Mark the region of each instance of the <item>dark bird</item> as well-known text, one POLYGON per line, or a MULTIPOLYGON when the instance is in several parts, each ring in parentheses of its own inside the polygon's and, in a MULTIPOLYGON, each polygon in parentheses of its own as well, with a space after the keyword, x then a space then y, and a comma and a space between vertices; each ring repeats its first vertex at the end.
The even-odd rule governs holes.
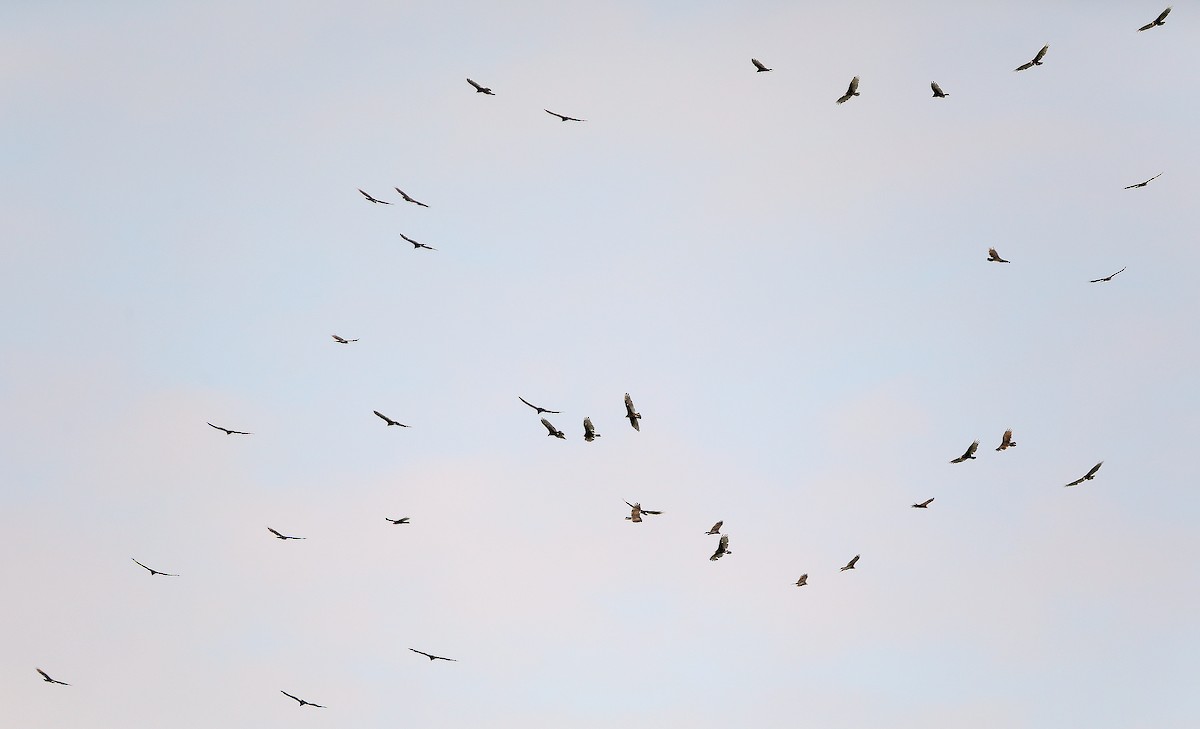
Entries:
POLYGON ((931 88, 933 92, 933 98, 944 98, 949 95, 943 91, 937 82, 931 82, 931 88))
POLYGON ((582 122, 586 122, 586 120, 571 117, 556 113, 546 109, 543 110, 547 113, 559 118, 563 122, 569 121, 582 122))
POLYGON ((180 576, 176 574, 165 573, 155 570, 141 563, 134 558, 131 558, 134 562, 143 568, 150 572, 151 576, 157 575, 168 576, 180 576))
POLYGON ((1003 451, 1010 447, 1014 447, 1018 444, 1012 440, 1012 430, 1007 428, 1002 437, 1002 442, 996 449, 996 451, 1003 451))
POLYGON ((757 59, 752 58, 751 61, 755 67, 757 72, 768 72, 774 70, 767 67, 761 62, 757 59))
POLYGON ((989 248, 988 251, 989 256, 988 256, 987 260, 991 262, 1003 263, 1007 263, 1011 262, 1000 257, 995 248, 989 248))
POLYGON ((386 201, 380 200, 375 198, 361 189, 357 189, 369 202, 377 204, 381 204, 390 205, 391 203, 386 201))
POLYGON ((714 553, 710 557, 710 561, 715 561, 728 554, 733 554, 728 548, 729 540, 729 535, 722 535, 719 541, 719 543, 714 553))
POLYGON ((214 425, 210 422, 206 423, 213 428, 224 432, 228 435, 237 434, 251 435, 252 433, 228 429, 223 427, 214 425))
POLYGON ((840 571, 843 571, 855 569, 855 566, 861 555, 857 555, 849 561, 844 567, 840 568, 840 571))
POLYGON ((317 708, 327 708, 325 707, 305 700, 290 694, 285 691, 280 692, 298 702, 300 707, 309 706, 317 708))
POLYGON ((409 524, 410 522, 410 517, 404 517, 397 519, 393 519, 386 517, 384 519, 394 524, 392 525, 409 524))
POLYGON ((342 344, 346 344, 359 341, 358 339, 346 339, 336 334, 333 334, 332 337, 337 343, 342 344))
POLYGON ((36 668, 36 670, 43 678, 44 682, 45 682, 67 686, 71 685, 70 684, 51 678, 46 672, 39 668, 36 668))
POLYGON ((431 246, 418 242, 406 236, 402 233, 400 233, 400 237, 414 246, 414 249, 421 249, 438 250, 431 246))
POLYGON ((1093 280, 1089 281, 1092 283, 1102 282, 1106 282, 1110 281, 1117 275, 1127 269, 1124 266, 1122 269, 1106 277, 1093 280))
POLYGON ((1161 172, 1156 175, 1142 182, 1128 186, 1122 189, 1130 189, 1141 188, 1146 186, 1152 181, 1160 177, 1162 173, 1161 172))
POLYGON ((806 586, 807 584, 808 574, 802 574, 795 584, 799 587, 806 586))
POLYGON ((268 531, 272 534, 279 539, 284 540, 296 540, 307 539, 303 537, 288 536, 280 533, 272 528, 267 527, 268 531))
POLYGON ((490 88, 484 87, 467 77, 467 82, 473 87, 474 87, 477 93, 482 93, 488 95, 495 95, 490 88))
POLYGON ((966 460, 976 458, 975 453, 979 445, 979 441, 977 439, 968 447, 964 454, 957 458, 949 462, 952 463, 960 463, 966 460))
POLYGON ((636 412, 633 402, 629 394, 627 392, 624 396, 624 402, 626 410, 626 415, 625 417, 629 419, 632 427, 636 430, 640 432, 640 426, 639 422, 642 417, 640 413, 636 412))
POLYGON ((1170 13, 1172 8, 1169 5, 1165 10, 1160 13, 1155 20, 1143 26, 1138 29, 1139 32, 1147 30, 1157 26, 1161 26, 1165 24, 1165 19, 1170 13))
POLYGON ((706 533, 708 535, 715 535, 720 533, 720 529, 723 524, 723 520, 715 523, 706 533))
POLYGON ((523 398, 519 396, 519 400, 528 406, 534 409, 539 415, 545 413, 556 414, 560 414, 560 411, 555 411, 547 409, 534 405, 523 398))
POLYGON ((398 187, 393 187, 402 197, 405 201, 424 207, 428 208, 428 205, 415 199, 411 197, 406 193, 398 187))
POLYGON ((565 434, 560 430, 559 430, 545 418, 541 418, 541 423, 545 426, 548 431, 548 435, 562 439, 566 438, 565 434))
POLYGON ((398 422, 391 419, 380 412, 376 410, 372 411, 376 416, 380 418, 386 422, 388 426, 393 426, 393 425, 407 428, 411 426, 409 426, 398 422))
POLYGON ((1016 71, 1021 71, 1026 70, 1034 66, 1038 66, 1042 65, 1042 60, 1048 50, 1049 46, 1047 44, 1040 50, 1032 60, 1014 69, 1016 71))
POLYGON ((1103 462, 1103 460, 1094 466, 1082 477, 1064 486, 1068 487, 1074 486, 1082 483, 1087 480, 1092 480, 1097 472, 1100 468, 1103 462))
POLYGON ((423 655, 427 657, 432 661, 436 660, 455 661, 458 659, 447 658, 431 654, 415 649, 410 648, 410 651, 423 655))
POLYGON ((641 516, 644 514, 657 515, 664 513, 661 511, 642 509, 640 502, 631 504, 629 502, 625 502, 631 509, 631 516, 625 517, 626 520, 630 520, 635 523, 640 523, 642 520, 641 516))
POLYGON ((836 102, 838 104, 842 104, 851 99, 852 97, 861 95, 858 91, 859 81, 859 77, 855 76, 851 81, 845 94, 838 98, 836 102))
POLYGON ((926 501, 912 505, 912 509, 913 508, 927 509, 930 503, 936 499, 930 498, 926 500, 926 501))
POLYGON ((584 432, 584 440, 587 442, 592 442, 596 438, 600 437, 600 435, 596 433, 592 422, 589 417, 585 417, 583 422, 584 432))

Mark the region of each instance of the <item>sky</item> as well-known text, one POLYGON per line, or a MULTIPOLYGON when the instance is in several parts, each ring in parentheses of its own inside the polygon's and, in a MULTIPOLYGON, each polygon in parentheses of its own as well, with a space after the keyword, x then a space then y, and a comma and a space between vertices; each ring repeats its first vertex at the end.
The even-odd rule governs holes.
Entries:
POLYGON ((1200 11, 1178 3, 1164 27, 1135 32, 1163 9, 1147 3, 465 2, 217 3, 8 3, 0 12, 0 210, 7 337, 0 341, 0 623, 0 704, 12 725, 41 729, 246 726, 651 727, 1191 727, 1200 709, 1199 499, 1187 459, 1200 435, 1196 296, 1200 11), (553 439, 518 397, 551 409, 567 440, 553 439), (715 520, 730 537, 730 555, 713 562, 715 520), (623 418, 626 391, 643 415, 638 433, 623 418), (625 501, 665 512, 633 525, 625 501), (861 96, 834 104, 857 74, 861 96), (1044 65, 1015 74, 1046 43, 1044 65), (977 459, 948 464, 978 438, 977 459), (1103 460, 1094 480, 1063 489, 1103 460), (329 708, 297 707, 281 690, 329 708), (1007 427, 1018 447, 995 452, 1007 427), (180 577, 153 577, 130 558, 180 577), (582 441, 585 415, 602 437, 582 441), (412 427, 386 428, 373 409, 412 427), (43 684, 35 666, 71 686, 43 684), (458 659, 432 663, 409 648, 458 659), (205 423, 254 433, 227 437, 205 423), (430 207, 403 203, 396 186, 430 207), (414 250, 401 233, 438 249, 414 250), (1012 263, 988 263, 989 246, 1012 263))

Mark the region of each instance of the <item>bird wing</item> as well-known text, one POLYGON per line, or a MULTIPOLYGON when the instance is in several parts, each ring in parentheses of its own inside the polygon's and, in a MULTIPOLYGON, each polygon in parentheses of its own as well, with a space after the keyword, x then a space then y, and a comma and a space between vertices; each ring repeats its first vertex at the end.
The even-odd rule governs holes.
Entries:
POLYGON ((1001 258, 995 248, 988 248, 989 255, 991 258, 999 260, 1001 258))
POLYGON ((1011 445, 1012 434, 1012 430, 1008 428, 1004 433, 1002 437, 1002 442, 997 450, 1003 450, 1011 445))
POLYGON ((921 506, 926 507, 936 499, 932 498, 931 498, 927 500, 923 502, 922 502, 921 506))
POLYGON ((540 418, 541 422, 546 428, 551 435, 554 435, 558 432, 554 425, 544 418, 540 418))
POLYGON ((227 429, 215 425, 210 422, 206 423, 209 424, 211 428, 217 429, 224 432, 228 433, 232 432, 227 429))
POLYGON ((627 411, 627 415, 631 417, 635 416, 636 414, 633 402, 630 395, 627 392, 624 396, 624 403, 627 411))
POLYGON ((969 457, 973 455, 977 450, 979 445, 979 441, 977 440, 970 445, 964 454, 964 457, 969 457))
POLYGON ((306 703, 301 699, 297 697, 286 692, 281 690, 281 693, 288 697, 301 703, 301 704, 306 703))
POLYGON ((1172 9, 1169 5, 1156 19, 1155 23, 1162 23, 1165 19, 1170 13, 1172 9))
POLYGON ((1041 61, 1046 54, 1049 48, 1048 44, 1042 47, 1031 62, 1035 64, 1039 61, 1041 61))
POLYGON ((852 95, 856 94, 859 86, 859 77, 855 75, 852 79, 848 87, 847 95, 852 95))
POLYGON ((1144 31, 1155 27, 1156 23, 1155 22, 1151 22, 1147 24, 1138 28, 1138 32, 1144 31))
POLYGON ((390 425, 393 421, 389 418, 378 411, 374 409, 373 413, 377 416, 382 419, 390 425))
POLYGON ((1084 478, 1090 480, 1097 473, 1101 466, 1103 462, 1100 462, 1091 468, 1087 473, 1084 478))
POLYGON ((809 574, 805 573, 797 581, 797 586, 801 586, 805 585, 807 581, 808 575, 809 574))
POLYGON ((592 422, 589 417, 585 417, 583 424, 585 432, 585 437, 591 438, 595 438, 595 433, 594 426, 592 422))
POLYGON ((333 334, 332 337, 336 342, 341 343, 347 343, 347 340, 339 336, 340 335, 333 334))
POLYGON ((1033 61, 1031 61, 1017 67, 1014 71, 1021 71, 1029 69, 1035 65, 1033 61))
POLYGON ((1082 483, 1086 480, 1086 477, 1082 477, 1078 479, 1065 485, 1065 487, 1069 487, 1077 485, 1082 483))
POLYGON ((34 669, 47 681, 54 681, 46 672, 39 668, 34 669))
POLYGON ((720 528, 723 524, 723 521, 718 521, 713 525, 707 533, 712 534, 719 533, 720 528))
POLYGON ((641 509, 640 511, 642 514, 659 515, 664 512, 660 510, 651 510, 641 509))
POLYGON ((760 71, 768 71, 767 67, 757 59, 751 59, 753 65, 760 71))
POLYGON ((476 82, 469 78, 466 78, 467 82, 473 87, 478 90, 482 91, 483 87, 476 82))
POLYGON ((400 237, 411 244, 416 245, 420 245, 418 242, 408 237, 402 233, 399 233, 400 237))
POLYGON ((131 558, 135 563, 147 570, 153 573, 155 571, 145 565, 134 558, 131 558))
POLYGON ((563 120, 565 120, 568 118, 563 115, 553 112, 547 109, 543 109, 547 113, 563 120))
POLYGON ((936 82, 931 82, 931 88, 935 95, 941 96, 945 94, 940 87, 936 82))
POLYGON ((854 567, 856 563, 859 559, 861 555, 857 555, 849 561, 847 565, 847 567, 854 567))

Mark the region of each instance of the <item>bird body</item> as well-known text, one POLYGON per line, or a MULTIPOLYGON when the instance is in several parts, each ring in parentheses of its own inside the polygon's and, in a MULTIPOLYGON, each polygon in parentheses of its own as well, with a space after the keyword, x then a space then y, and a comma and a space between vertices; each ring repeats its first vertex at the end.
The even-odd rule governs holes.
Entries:
POLYGON ((1026 70, 1034 66, 1038 66, 1042 65, 1042 60, 1048 51, 1049 45, 1047 44, 1040 50, 1032 60, 1014 69, 1016 71, 1021 71, 1026 70))
POLYGON ((854 97, 861 95, 858 91, 859 83, 859 77, 855 76, 851 81, 845 94, 836 100, 836 104, 842 104, 854 97))
POLYGON ((705 533, 708 535, 715 535, 720 533, 720 529, 723 525, 723 521, 718 521, 705 533))
POLYGON ((1003 263, 1007 263, 1011 262, 1000 257, 995 248, 988 248, 988 256, 987 260, 991 262, 1003 263))
POLYGON ((471 79, 467 77, 467 82, 473 87, 474 87, 477 93, 482 93, 486 95, 495 95, 491 88, 484 87, 479 84, 471 79))
POLYGON ((728 549, 729 541, 729 535, 722 535, 715 551, 710 557, 710 561, 718 561, 721 557, 733 553, 728 549))
POLYGON ((1012 440, 1012 430, 1007 428, 1002 437, 1002 443, 995 449, 999 452, 1011 447, 1014 447, 1018 444, 1012 440))
POLYGON ((1082 477, 1064 486, 1069 487, 1074 486, 1082 483, 1087 480, 1092 480, 1104 461, 1101 461, 1094 466, 1082 477))
POLYGON ((927 509, 930 503, 936 499, 930 498, 925 501, 912 505, 912 509, 913 508, 927 509))
POLYGON ((592 442, 596 438, 600 437, 600 435, 596 433, 590 417, 585 417, 583 422, 584 432, 584 440, 587 442, 592 442))
POLYGON ((944 98, 949 95, 943 91, 937 82, 931 82, 931 88, 933 92, 933 98, 944 98))
POLYGON ((960 463, 966 460, 976 458, 975 453, 979 445, 979 441, 977 439, 968 447, 964 454, 950 461, 950 463, 960 463))
POLYGON ((850 560, 847 564, 840 569, 840 571, 845 571, 855 569, 855 566, 861 555, 857 555, 850 560))
POLYGON ((564 439, 566 438, 565 434, 546 419, 541 417, 541 422, 548 431, 548 436, 552 436, 560 439, 564 439))
POLYGON ((380 418, 386 422, 388 426, 398 426, 406 428, 411 427, 397 421, 392 420, 387 416, 376 410, 372 411, 376 416, 380 418))
POLYGON ((42 676, 44 682, 62 685, 69 686, 70 684, 51 678, 46 672, 39 668, 34 669, 42 676))
POLYGON ((1158 15, 1156 19, 1138 29, 1138 32, 1144 31, 1155 27, 1164 25, 1166 17, 1170 14, 1172 8, 1169 6, 1158 15))
POLYGON ((802 574, 795 584, 796 586, 801 587, 807 585, 808 574, 802 574))
POLYGON ((751 61, 755 67, 757 73, 764 72, 768 72, 774 70, 767 67, 761 62, 757 59, 752 58, 751 61))
POLYGON ((635 430, 640 432, 640 426, 639 422, 642 417, 640 413, 636 412, 631 396, 627 393, 625 393, 624 398, 626 413, 625 417, 629 419, 631 425, 635 430))

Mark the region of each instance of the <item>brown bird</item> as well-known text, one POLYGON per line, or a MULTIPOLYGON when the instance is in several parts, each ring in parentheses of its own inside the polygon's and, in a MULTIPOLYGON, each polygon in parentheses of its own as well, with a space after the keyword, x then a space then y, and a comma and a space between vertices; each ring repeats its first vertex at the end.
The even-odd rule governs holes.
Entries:
POLYGON ((1007 428, 1002 437, 1002 442, 996 449, 996 451, 1003 451, 1010 447, 1014 447, 1018 444, 1012 440, 1012 430, 1007 428))
POLYGON ((431 662, 437 660, 451 661, 455 661, 458 659, 455 659, 438 656, 414 649, 410 648, 410 651, 423 655, 429 658, 431 662))
POLYGON ((488 95, 495 95, 492 90, 492 89, 482 86, 469 78, 466 78, 467 82, 473 87, 474 87, 477 93, 482 93, 488 95))
POLYGON ((933 92, 933 98, 944 98, 948 96, 948 94, 943 92, 940 86, 935 82, 931 82, 931 88, 933 92))
POLYGON ((43 677, 44 682, 45 682, 67 686, 71 685, 70 684, 51 678, 46 672, 39 668, 34 669, 43 677))
POLYGON ((851 99, 852 97, 861 95, 858 91, 859 81, 859 77, 855 76, 851 81, 845 94, 836 100, 836 104, 842 104, 851 99))
POLYGON ((962 456, 952 460, 950 463, 960 463, 966 460, 976 458, 974 454, 979 446, 979 442, 977 439, 969 446, 962 456))
POLYGON ((1106 277, 1093 280, 1089 281, 1092 283, 1103 282, 1107 282, 1112 280, 1115 276, 1124 271, 1128 267, 1123 267, 1122 269, 1106 277))
POLYGON ((317 708, 327 708, 325 707, 305 700, 290 694, 285 691, 280 692, 298 702, 300 707, 307 706, 311 706, 317 708))
POLYGON ((719 541, 719 543, 714 553, 710 557, 710 561, 715 561, 728 554, 733 554, 728 548, 729 540, 729 535, 722 535, 719 541))
POLYGON ((855 566, 861 555, 857 555, 849 561, 844 567, 840 568, 840 571, 843 571, 855 569, 855 566))
POLYGON ((586 120, 571 117, 556 113, 546 109, 543 110, 549 114, 559 118, 563 122, 569 121, 582 122, 586 122, 586 120))
POLYGON ((1000 257, 995 248, 989 248, 988 251, 989 257, 986 259, 991 262, 1003 263, 1007 263, 1011 262, 1000 257))
POLYGON ((930 498, 926 500, 926 501, 912 505, 912 509, 913 508, 927 509, 930 503, 936 499, 930 498))
POLYGON ((424 207, 428 208, 428 205, 415 199, 411 197, 406 193, 398 187, 393 187, 402 197, 405 201, 424 207))
POLYGON ((708 535, 714 535, 720 533, 720 529, 723 524, 723 521, 718 521, 705 533, 708 535))
POLYGON ((1074 486, 1082 483, 1087 480, 1092 480, 1097 472, 1100 468, 1103 462, 1103 460, 1094 466, 1082 477, 1064 486, 1068 487, 1074 486))
POLYGON ((298 540, 307 539, 302 537, 288 536, 284 535, 270 527, 267 527, 268 531, 272 534, 279 539, 284 540, 298 540))
POLYGON ((801 587, 807 585, 808 574, 802 574, 795 584, 796 586, 801 587))
POLYGON ((394 524, 392 525, 409 524, 410 522, 410 517, 404 517, 397 519, 393 519, 386 517, 384 519, 394 524))
POLYGON ((596 438, 600 437, 600 435, 596 433, 590 417, 585 417, 583 422, 584 430, 584 440, 587 442, 592 442, 596 438))
POLYGON ((1040 50, 1032 60, 1014 69, 1016 71, 1021 71, 1026 70, 1034 66, 1038 66, 1042 65, 1042 60, 1048 50, 1049 46, 1047 44, 1040 50))
POLYGON ((640 432, 640 427, 639 422, 642 417, 640 413, 636 412, 630 395, 627 392, 624 396, 624 402, 627 413, 625 417, 629 419, 632 427, 636 430, 640 432))
POLYGON ((548 436, 552 436, 561 439, 565 439, 566 437, 564 433, 556 428, 546 418, 541 418, 541 423, 545 426, 548 431, 548 436))
POLYGON ((357 189, 369 202, 377 204, 381 204, 390 205, 391 203, 386 201, 380 200, 375 198, 361 189, 357 189))
POLYGON ((1165 19, 1170 13, 1172 8, 1169 5, 1165 10, 1160 13, 1155 20, 1139 28, 1138 32, 1147 30, 1157 26, 1161 26, 1165 24, 1165 19))
POLYGON ((388 426, 398 426, 406 428, 411 427, 409 426, 391 419, 387 416, 376 410, 372 411, 376 416, 380 418, 386 422, 388 426))
POLYGON ((555 411, 547 409, 534 405, 523 398, 519 396, 519 400, 528 406, 536 410, 537 414, 549 413, 552 414, 560 414, 560 411, 555 411))
POLYGON ((168 576, 180 576, 176 574, 165 573, 155 570, 141 563, 134 558, 131 558, 134 562, 143 568, 150 572, 151 576, 157 575, 168 576))
POLYGON ((625 517, 625 519, 637 523, 643 522, 641 517, 643 514, 658 515, 663 513, 662 511, 642 509, 640 502, 631 504, 629 502, 625 502, 631 509, 631 516, 625 517))
POLYGON ((755 67, 757 72, 768 72, 774 70, 767 67, 761 62, 757 59, 752 58, 751 61, 755 67))
POLYGON ((402 233, 399 233, 400 237, 414 246, 414 249, 421 249, 438 250, 433 247, 416 241, 406 236, 402 233))
POLYGON ((358 339, 346 339, 336 334, 333 334, 332 337, 337 343, 342 344, 346 344, 359 341, 358 339))
POLYGON ((228 429, 223 427, 214 425, 210 422, 206 423, 213 428, 224 432, 228 435, 237 434, 251 435, 252 433, 228 429))
POLYGON ((1160 177, 1162 173, 1161 172, 1156 175, 1142 182, 1127 186, 1122 189, 1130 189, 1141 188, 1146 186, 1152 181, 1160 177))

